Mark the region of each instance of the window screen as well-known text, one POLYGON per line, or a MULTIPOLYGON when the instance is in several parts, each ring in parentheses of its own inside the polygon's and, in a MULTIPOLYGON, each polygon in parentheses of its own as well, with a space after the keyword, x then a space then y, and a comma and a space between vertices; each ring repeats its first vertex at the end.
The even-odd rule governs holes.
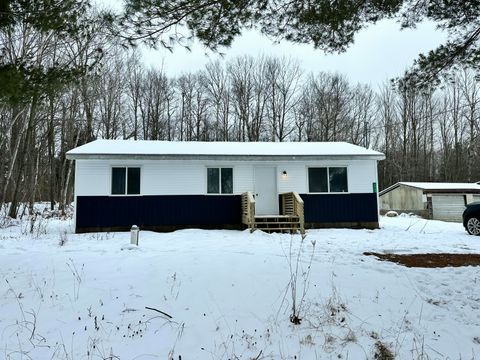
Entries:
POLYGON ((347 169, 346 167, 332 167, 330 168, 329 169, 329 174, 330 192, 348 192, 347 169))
POLYGON ((308 170, 309 186, 309 192, 328 192, 328 191, 327 168, 309 168, 308 170))
POLYGON ((113 167, 112 170, 112 175, 111 194, 114 195, 126 195, 124 194, 135 195, 140 194, 140 174, 141 172, 139 167, 113 167))
POLYGON ((221 168, 221 192, 230 194, 233 193, 233 169, 231 168, 221 168))
POLYGON ((208 168, 207 171, 207 193, 218 193, 220 192, 219 181, 219 168, 208 168))
POLYGON ((112 182, 111 193, 115 195, 120 194, 125 194, 126 182, 126 168, 122 167, 123 168, 112 168, 112 182))
POLYGON ((131 167, 133 168, 128 168, 127 190, 127 194, 140 194, 140 168, 135 168, 131 167))
POLYGON ((207 193, 212 194, 220 194, 218 193, 227 194, 233 194, 233 168, 207 168, 207 193))

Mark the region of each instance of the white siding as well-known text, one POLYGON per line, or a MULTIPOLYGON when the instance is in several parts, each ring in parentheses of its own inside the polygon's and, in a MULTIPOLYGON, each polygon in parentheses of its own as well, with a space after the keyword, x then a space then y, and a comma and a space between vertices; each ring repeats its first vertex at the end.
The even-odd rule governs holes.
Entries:
POLYGON ((277 184, 279 193, 291 191, 302 193, 308 193, 308 167, 346 166, 348 170, 348 189, 350 193, 370 193, 374 190, 372 184, 377 181, 377 160, 309 161, 256 162, 202 161, 198 160, 186 161, 128 160, 124 161, 116 160, 77 160, 75 190, 76 196, 97 195, 110 195, 111 173, 111 166, 141 166, 141 195, 161 195, 176 194, 189 195, 206 193, 206 167, 213 166, 220 166, 233 167, 234 181, 234 193, 239 194, 246 191, 254 191, 254 172, 256 166, 274 166, 277 170, 277 184), (283 171, 287 171, 287 177, 282 176, 283 171))
POLYGON ((206 188, 205 181, 205 168, 202 164, 186 163, 170 162, 161 164, 157 164, 153 162, 148 162, 142 166, 141 176, 142 182, 141 193, 144 195, 156 195, 179 194, 184 195, 204 193, 206 188))
POLYGON ((291 163, 285 162, 277 165, 277 172, 279 175, 278 181, 277 181, 279 193, 294 191, 301 193, 308 193, 308 168, 307 164, 303 163, 291 163), (283 171, 287 171, 287 175, 285 178, 281 175, 283 171))
POLYGON ((238 163, 234 165, 233 177, 234 175, 234 193, 239 194, 249 191, 253 191, 254 185, 254 167, 250 164, 238 163))
POLYGON ((106 195, 110 195, 110 164, 106 161, 82 160, 77 160, 75 179, 75 192, 76 196, 81 196, 92 195, 90 196, 106 195))

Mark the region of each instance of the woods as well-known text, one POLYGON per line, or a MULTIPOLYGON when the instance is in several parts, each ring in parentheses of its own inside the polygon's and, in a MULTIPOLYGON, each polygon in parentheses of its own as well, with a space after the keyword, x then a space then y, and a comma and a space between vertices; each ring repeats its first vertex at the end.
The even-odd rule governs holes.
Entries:
MULTIPOLYGON (((480 152, 479 83, 472 72, 464 70, 441 89, 427 91, 393 87, 387 83, 378 89, 362 84, 352 84, 343 75, 330 73, 304 74, 296 60, 284 58, 240 57, 226 63, 216 62, 208 64, 203 70, 171 78, 158 68, 145 69, 136 53, 129 55, 115 51, 105 57, 94 73, 89 73, 74 83, 59 87, 52 93, 31 96, 28 101, 15 105, 2 102, 0 113, 1 178, 2 202, 31 202, 41 200, 65 204, 71 201, 73 169, 65 157, 65 151, 95 138, 126 139, 212 141, 345 141, 379 150, 386 154, 386 160, 379 165, 380 189, 399 181, 480 181, 480 171, 476 160, 480 152)), ((16 206, 11 206, 10 216, 17 217, 16 206)))
POLYGON ((227 61, 210 62, 200 71, 191 72, 187 70, 172 78, 163 67, 148 68, 143 64, 140 52, 124 45, 122 37, 105 31, 111 18, 96 15, 86 2, 69 1, 52 4, 9 1, 13 4, 0 23, 0 45, 2 57, 0 63, 0 203, 10 217, 17 218, 20 203, 33 203, 40 200, 59 204, 61 210, 72 201, 73 167, 65 158, 65 152, 94 138, 196 141, 345 141, 382 151, 387 155, 379 170, 380 190, 398 181, 480 181, 480 168, 476 162, 480 154, 479 83, 474 68, 456 69, 441 85, 416 87, 409 81, 386 82, 381 86, 355 84, 341 74, 324 72, 306 73, 294 57, 243 56, 227 61), (43 17, 42 4, 50 6, 51 17, 43 17))

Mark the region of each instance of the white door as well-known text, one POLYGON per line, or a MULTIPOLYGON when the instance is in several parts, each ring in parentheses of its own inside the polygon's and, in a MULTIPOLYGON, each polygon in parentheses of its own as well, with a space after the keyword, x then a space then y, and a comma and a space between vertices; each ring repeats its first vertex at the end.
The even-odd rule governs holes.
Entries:
POLYGON ((276 179, 276 167, 256 167, 255 170, 255 193, 254 193, 256 202, 255 207, 255 211, 256 215, 278 215, 278 197, 276 179))
POLYGON ((462 222, 462 214, 465 209, 465 195, 438 195, 434 194, 432 197, 432 205, 433 219, 440 220, 462 222))

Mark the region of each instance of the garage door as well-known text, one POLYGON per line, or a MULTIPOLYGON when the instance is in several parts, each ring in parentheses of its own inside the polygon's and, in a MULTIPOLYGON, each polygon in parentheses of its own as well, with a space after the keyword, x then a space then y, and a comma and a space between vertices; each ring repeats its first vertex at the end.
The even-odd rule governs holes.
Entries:
POLYGON ((480 195, 473 195, 473 201, 476 202, 480 202, 480 195))
POLYGON ((465 195, 432 195, 432 209, 433 219, 440 220, 449 221, 453 221, 462 222, 462 214, 465 208, 465 195))

